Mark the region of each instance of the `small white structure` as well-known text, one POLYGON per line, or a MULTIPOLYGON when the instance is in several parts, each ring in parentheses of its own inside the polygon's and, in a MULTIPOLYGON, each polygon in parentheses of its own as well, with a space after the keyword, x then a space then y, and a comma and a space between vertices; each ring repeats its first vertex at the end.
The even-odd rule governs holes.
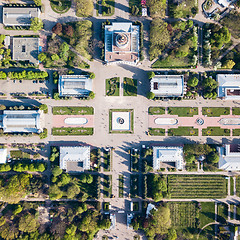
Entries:
POLYGON ((115 229, 116 225, 116 215, 111 213, 110 216, 111 224, 110 229, 115 229))
POLYGON ((130 131, 131 127, 131 113, 129 112, 112 112, 112 130, 115 131, 130 131))
POLYGON ((218 88, 218 97, 223 98, 227 100, 240 100, 240 74, 218 74, 217 77, 217 81, 219 85, 218 88))
POLYGON ((132 213, 128 214, 127 215, 127 228, 129 229, 133 229, 133 227, 131 225, 132 220, 134 216, 134 214, 132 213))
POLYGON ((185 94, 186 90, 184 82, 184 76, 182 75, 155 75, 150 81, 150 91, 154 93, 156 97, 181 97, 185 94))
POLYGON ((153 147, 153 169, 155 170, 159 170, 160 168, 160 163, 175 163, 175 165, 176 169, 181 170, 183 169, 183 147, 166 147, 156 146, 158 147, 153 147))
POLYGON ((85 75, 60 75, 59 78, 58 86, 59 96, 65 96, 82 97, 89 96, 89 95, 92 90, 92 80, 89 76, 85 75))
POLYGON ((90 168, 90 147, 88 146, 79 146, 69 147, 63 146, 65 147, 60 147, 60 168, 65 170, 68 172, 82 172, 85 170, 89 170, 90 168))
POLYGON ((239 171, 240 169, 240 145, 235 144, 229 145, 231 144, 227 144, 221 147, 218 147, 218 151, 220 156, 218 165, 219 169, 221 169, 227 171, 239 171))
POLYGON ((7 149, 6 148, 2 148, 1 150, 0 148, 0 164, 5 164, 7 160, 7 149))
POLYGON ((232 1, 224 0, 218 0, 218 4, 225 8, 229 6, 231 2, 232 1))
POLYGON ((146 213, 146 217, 149 217, 147 216, 151 215, 151 212, 154 208, 156 210, 158 209, 154 206, 156 205, 154 205, 150 203, 149 203, 147 207, 146 213))
POLYGON ((43 111, 39 110, 5 110, 3 111, 2 122, 2 126, 4 133, 16 133, 20 132, 31 133, 39 133, 43 131, 43 111))
POLYGON ((78 118, 72 118, 68 117, 70 118, 66 118, 64 121, 65 124, 70 125, 84 125, 88 123, 88 119, 84 117, 78 118))

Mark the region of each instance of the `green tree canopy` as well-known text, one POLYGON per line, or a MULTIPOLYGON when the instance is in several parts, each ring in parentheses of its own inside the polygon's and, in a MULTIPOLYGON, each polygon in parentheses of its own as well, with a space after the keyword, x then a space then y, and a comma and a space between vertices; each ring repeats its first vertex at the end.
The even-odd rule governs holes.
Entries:
POLYGON ((42 29, 43 27, 43 23, 41 19, 36 17, 37 18, 32 18, 31 21, 30 30, 34 31, 35 32, 36 32, 42 29))
POLYGON ((19 220, 19 229, 20 231, 29 233, 34 232, 38 229, 39 225, 39 224, 33 215, 29 214, 28 214, 21 216, 19 220))
POLYGON ((198 80, 199 82, 198 78, 194 77, 192 78, 190 78, 187 83, 188 86, 191 87, 196 87, 198 84, 198 80))
POLYGON ((52 168, 52 172, 53 176, 57 177, 58 176, 62 174, 62 169, 59 169, 61 168, 57 165, 56 165, 52 168))
POLYGON ((147 97, 147 98, 151 100, 155 98, 155 94, 152 92, 148 92, 147 97))

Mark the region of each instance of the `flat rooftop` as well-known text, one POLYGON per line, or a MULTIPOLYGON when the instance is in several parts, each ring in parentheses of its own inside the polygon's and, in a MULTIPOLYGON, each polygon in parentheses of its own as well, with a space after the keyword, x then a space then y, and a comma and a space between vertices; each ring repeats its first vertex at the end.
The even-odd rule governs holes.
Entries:
POLYGON ((28 61, 32 63, 37 64, 39 63, 38 59, 39 49, 39 38, 29 37, 13 37, 12 40, 12 54, 13 60, 22 61, 28 61))
POLYGON ((37 7, 3 7, 3 24, 6 26, 30 26, 31 24, 31 19, 40 16, 40 9, 37 7))

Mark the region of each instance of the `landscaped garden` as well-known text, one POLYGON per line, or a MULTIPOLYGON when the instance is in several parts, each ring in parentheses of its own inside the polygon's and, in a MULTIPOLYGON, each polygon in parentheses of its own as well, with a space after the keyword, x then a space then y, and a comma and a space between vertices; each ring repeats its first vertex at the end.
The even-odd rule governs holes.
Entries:
POLYGON ((123 198, 124 190, 124 175, 119 175, 119 180, 118 178, 119 182, 119 198, 123 198))
POLYGON ((149 128, 148 131, 149 135, 154 136, 165 136, 165 129, 163 128, 149 128))
POLYGON ((232 129, 232 136, 240 136, 240 129, 232 129))
POLYGON ((236 177, 236 194, 239 198, 240 196, 240 177, 236 177))
POLYGON ((131 171, 136 172, 138 172, 140 169, 140 156, 139 152, 134 149, 131 149, 130 157, 131 161, 131 171))
POLYGON ((141 0, 129 0, 129 6, 130 10, 129 8, 131 14, 134 16, 141 16, 142 11, 141 0))
POLYGON ((202 131, 202 136, 230 136, 230 129, 226 129, 219 127, 206 127, 208 128, 203 128, 202 131))
POLYGON ((106 95, 109 96, 119 96, 120 79, 119 77, 118 77, 112 77, 114 78, 106 79, 106 95))
POLYGON ((198 108, 196 107, 168 107, 168 114, 173 115, 178 115, 180 117, 193 117, 194 115, 198 115, 198 108))
POLYGON ((76 16, 79 17, 88 17, 92 16, 94 7, 93 2, 92 0, 76 0, 76 16))
POLYGON ((198 136, 198 130, 197 128, 189 127, 180 127, 176 128, 172 128, 168 129, 168 136, 198 136))
MULTIPOLYGON (((166 5, 166 0, 150 0, 146 1, 146 2, 149 9, 150 15, 153 18, 164 18, 166 14, 166 9, 167 3, 166 5)), ((134 0, 130 0, 131 3, 131 1, 133 2, 134 0)))
POLYGON ((130 176, 130 190, 131 198, 135 198, 139 196, 139 175, 133 174, 132 174, 130 176))
POLYGON ((228 107, 203 107, 202 110, 202 114, 207 116, 210 117, 220 117, 222 115, 229 115, 230 113, 230 108, 228 107))
POLYGON ((224 56, 221 60, 222 67, 223 66, 227 66, 227 68, 231 69, 235 69, 240 70, 240 44, 238 44, 238 45, 224 56))
POLYGON ((94 113, 94 108, 92 107, 66 107, 60 106, 62 107, 53 107, 52 110, 53 115, 93 115, 94 113))
POLYGON ((221 223, 222 224, 226 224, 226 222, 228 218, 228 205, 224 203, 218 203, 217 206, 217 221, 221 223))
POLYGON ((235 115, 240 115, 240 108, 238 107, 233 107, 232 110, 232 114, 235 115))
POLYGON ((112 155, 112 151, 109 147, 108 149, 104 149, 103 152, 103 170, 104 172, 108 172, 111 171, 111 163, 112 155))
POLYGON ((57 13, 61 14, 65 13, 70 9, 71 5, 71 1, 67 0, 62 0, 58 1, 54 0, 51 0, 50 3, 52 10, 57 13))
POLYGON ((224 176, 216 175, 168 175, 168 193, 170 194, 171 198, 225 198, 227 195, 227 181, 224 176))
MULTIPOLYGON (((197 57, 198 35, 198 27, 193 27, 193 22, 190 20, 186 22, 177 22, 171 25, 169 23, 167 26, 166 33, 165 33, 167 37, 167 31, 170 37, 165 39, 170 39, 175 42, 175 46, 170 49, 165 49, 166 45, 161 49, 166 50, 167 54, 161 56, 157 61, 153 63, 152 68, 183 68, 196 67, 198 58, 197 57), (190 30, 187 32, 188 28, 190 30)), ((159 53, 160 56, 160 50, 159 53)))
POLYGON ((123 95, 126 96, 137 96, 137 80, 135 79, 124 77, 123 84, 123 95))
POLYGON ((102 16, 112 16, 114 14, 115 10, 115 0, 102 0, 101 4, 102 6, 102 16))
POLYGON ((92 128, 72 127, 74 128, 70 127, 65 127, 61 128, 52 128, 52 135, 57 136, 75 135, 73 136, 81 135, 93 135, 94 129, 92 128))
POLYGON ((112 175, 104 175, 103 178, 103 197, 106 198, 110 198, 112 195, 112 175))
POLYGON ((91 149, 90 156, 91 166, 91 170, 96 171, 100 171, 101 161, 101 152, 100 148, 93 148, 95 149, 91 149))
POLYGON ((165 107, 149 107, 148 112, 149 115, 161 115, 165 114, 165 107))

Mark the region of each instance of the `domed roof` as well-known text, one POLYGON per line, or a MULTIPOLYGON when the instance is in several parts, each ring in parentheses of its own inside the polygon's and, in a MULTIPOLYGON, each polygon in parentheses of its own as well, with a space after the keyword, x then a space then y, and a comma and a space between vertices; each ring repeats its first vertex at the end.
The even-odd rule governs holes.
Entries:
POLYGON ((116 37, 116 45, 120 48, 124 48, 128 45, 129 39, 127 34, 125 33, 118 33, 116 37))

